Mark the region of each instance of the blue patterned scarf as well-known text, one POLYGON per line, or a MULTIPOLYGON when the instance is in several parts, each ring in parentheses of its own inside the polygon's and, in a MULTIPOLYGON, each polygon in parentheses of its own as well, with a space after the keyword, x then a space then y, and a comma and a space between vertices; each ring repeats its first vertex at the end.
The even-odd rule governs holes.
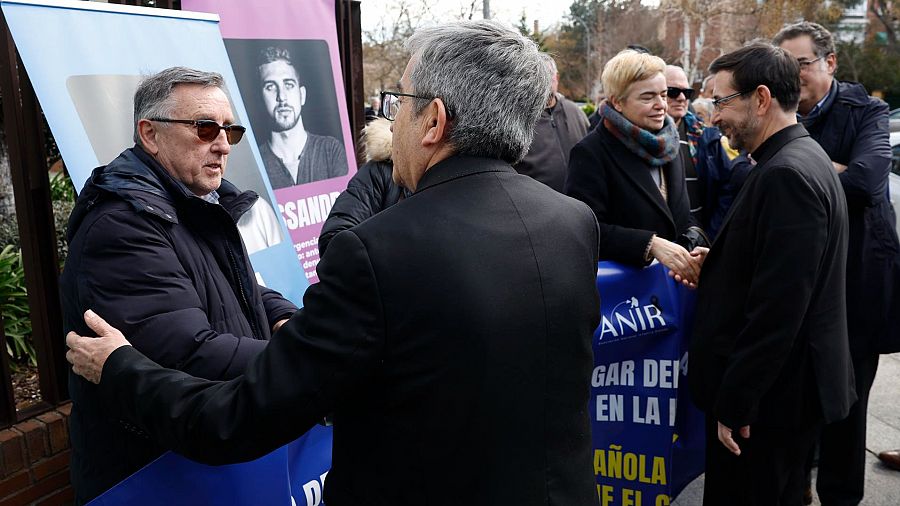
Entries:
POLYGON ((656 134, 638 127, 632 123, 607 103, 603 109, 603 118, 604 126, 631 151, 654 167, 659 167, 665 165, 674 159, 679 153, 679 138, 678 131, 670 116, 666 116, 664 126, 656 134))

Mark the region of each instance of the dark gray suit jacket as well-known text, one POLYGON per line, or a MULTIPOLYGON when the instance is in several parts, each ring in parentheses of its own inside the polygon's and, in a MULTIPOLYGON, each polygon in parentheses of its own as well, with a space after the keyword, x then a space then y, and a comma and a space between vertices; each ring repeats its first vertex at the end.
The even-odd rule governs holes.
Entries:
POLYGON ((590 208, 514 171, 508 164, 495 160, 456 156, 435 165, 423 177, 415 194, 334 238, 317 270, 321 281, 307 290, 303 308, 287 323, 243 376, 231 382, 209 383, 157 367, 127 346, 110 355, 99 388, 112 411, 154 434, 167 446, 198 461, 219 464, 258 457, 297 437, 328 413, 335 413, 333 465, 324 492, 328 505, 597 505, 592 463, 588 397, 592 365, 591 336, 598 323, 599 303, 595 285, 598 231, 590 208))
POLYGON ((587 134, 588 121, 582 110, 576 104, 557 93, 557 102, 553 108, 543 110, 534 128, 534 137, 528 152, 523 159, 513 166, 517 172, 533 178, 560 192, 564 192, 571 149, 587 134))
POLYGON ((699 283, 696 318, 689 356, 689 380, 694 401, 732 430, 750 424, 793 428, 843 419, 856 398, 848 347, 845 281, 848 232, 847 207, 840 183, 827 155, 801 125, 792 125, 771 136, 752 155, 756 163, 729 212, 703 266, 699 283))

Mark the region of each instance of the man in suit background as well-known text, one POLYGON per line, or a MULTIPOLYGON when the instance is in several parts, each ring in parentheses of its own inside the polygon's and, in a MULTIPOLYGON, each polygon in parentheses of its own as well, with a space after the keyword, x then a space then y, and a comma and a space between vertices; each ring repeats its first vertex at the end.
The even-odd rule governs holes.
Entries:
POLYGON ((564 190, 570 151, 587 133, 588 121, 583 111, 573 102, 558 92, 558 70, 554 59, 547 53, 546 62, 552 75, 550 96, 536 124, 532 143, 526 155, 513 167, 520 173, 531 177, 560 192, 564 190))
POLYGON ((420 29, 407 43, 412 56, 397 90, 386 94, 382 110, 393 120, 393 179, 414 194, 333 239, 318 269, 320 282, 307 290, 303 309, 288 321, 245 375, 229 382, 211 383, 158 367, 128 345, 123 336, 90 313, 85 317, 102 339, 68 336, 73 370, 95 382, 110 412, 146 430, 167 446, 197 461, 218 464, 258 457, 299 436, 324 415, 334 412, 333 464, 323 496, 328 505, 596 505, 588 408, 589 380, 593 364, 590 339, 598 323, 599 305, 595 284, 598 244, 598 226, 589 207, 517 172, 510 166, 524 156, 550 88, 550 73, 534 42, 490 20, 420 29))
POLYGON ((861 84, 836 80, 837 55, 831 33, 820 25, 804 21, 785 27, 773 41, 798 59, 801 69, 801 92, 798 119, 827 153, 842 184, 847 201, 850 227, 847 274, 848 328, 858 400, 845 420, 824 427, 820 443, 817 482, 818 496, 826 506, 856 506, 864 497, 866 457, 866 423, 869 392, 876 376, 880 352, 900 351, 890 345, 889 305, 893 295, 893 268, 899 247, 895 228, 895 216, 888 195, 888 179, 891 163, 891 148, 889 140, 889 107, 884 101, 870 96, 861 84))
POLYGON ((714 76, 715 112, 712 119, 735 148, 747 150, 755 163, 703 264, 698 291, 696 324, 690 350, 689 380, 693 398, 707 414, 707 455, 704 504, 766 505, 801 504, 804 459, 823 423, 845 418, 855 398, 847 337, 845 280, 848 234, 847 208, 839 180, 827 155, 795 119, 800 90, 798 61, 783 50, 765 43, 755 43, 714 60, 709 70, 714 76))

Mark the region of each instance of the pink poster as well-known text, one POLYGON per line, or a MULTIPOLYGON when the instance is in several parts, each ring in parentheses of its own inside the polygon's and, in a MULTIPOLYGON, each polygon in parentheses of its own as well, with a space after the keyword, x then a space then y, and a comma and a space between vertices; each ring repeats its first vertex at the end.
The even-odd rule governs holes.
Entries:
POLYGON ((318 236, 335 200, 357 169, 341 73, 334 0, 182 0, 184 10, 216 13, 221 17, 220 28, 248 116, 252 135, 258 149, 258 159, 292 240, 299 263, 311 283, 317 282, 316 269, 319 259, 318 236))

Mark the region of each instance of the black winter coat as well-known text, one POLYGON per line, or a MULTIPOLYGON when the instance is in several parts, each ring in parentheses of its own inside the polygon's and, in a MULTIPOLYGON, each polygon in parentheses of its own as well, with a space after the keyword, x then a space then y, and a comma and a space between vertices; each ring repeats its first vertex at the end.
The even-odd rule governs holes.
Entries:
POLYGON ((350 180, 347 188, 336 200, 322 229, 318 244, 321 257, 323 256, 332 238, 340 232, 352 228, 378 213, 395 204, 403 198, 410 195, 409 191, 394 183, 392 177, 393 165, 391 159, 392 139, 391 122, 383 118, 376 118, 367 125, 363 132, 367 161, 350 180))
POLYGON ((600 227, 600 259, 615 261, 638 267, 647 265, 644 255, 651 238, 655 235, 680 244, 689 250, 696 246, 708 246, 707 242, 691 213, 681 158, 677 157, 663 167, 668 190, 668 199, 664 200, 650 173, 649 164, 631 151, 601 123, 571 150, 566 194, 588 204, 594 212, 600 227))
POLYGON ((346 190, 337 198, 323 226, 318 243, 320 255, 324 255, 328 245, 332 238, 340 232, 351 228, 396 203, 409 192, 392 182, 392 163, 390 159, 383 161, 370 161, 362 165, 350 181, 346 190))
POLYGON ((846 332, 845 270, 848 235, 846 204, 836 176, 825 153, 800 125, 792 125, 770 136, 752 155, 757 162, 730 210, 703 265, 697 292, 696 318, 689 353, 689 385, 696 405, 733 430, 746 425, 776 427, 808 427, 822 421, 831 422, 844 418, 856 398, 846 332))
MULTIPOLYGON (((106 166, 95 169, 77 201, 68 224, 69 255, 60 281, 65 330, 92 336, 82 319, 83 312, 90 308, 121 330, 133 345, 156 362, 203 378, 225 380, 238 376, 267 343, 274 323, 293 314, 297 308, 272 290, 257 285, 235 222, 258 198, 254 192, 241 192, 225 180, 218 190, 221 205, 212 204, 194 196, 139 147, 133 147, 106 166)), ((70 424, 73 453, 71 467, 78 502, 95 497, 155 458, 163 450, 136 430, 104 416, 94 385, 70 373, 69 384, 73 405, 70 424)))
POLYGON ((596 221, 587 207, 523 176, 501 161, 456 155, 429 168, 412 196, 335 237, 318 267, 320 282, 307 289, 303 306, 242 377, 223 383, 204 382, 158 367, 128 346, 109 355, 99 387, 109 409, 128 417, 189 458, 216 464, 256 458, 299 436, 325 414, 334 412, 333 464, 323 492, 328 506, 513 506, 596 506, 598 502, 591 457, 589 383, 592 367, 591 336, 598 323, 596 221))
POLYGON ((848 166, 839 176, 847 199, 850 228, 847 274, 848 322, 851 350, 854 356, 865 356, 873 353, 900 351, 900 338, 890 338, 890 318, 897 309, 892 309, 890 304, 900 293, 896 278, 900 273, 897 266, 900 244, 896 233, 894 211, 889 200, 888 183, 891 161, 888 120, 889 108, 882 100, 869 96, 862 84, 834 81, 829 99, 824 104, 822 112, 803 121, 812 138, 819 143, 832 161, 848 166))

